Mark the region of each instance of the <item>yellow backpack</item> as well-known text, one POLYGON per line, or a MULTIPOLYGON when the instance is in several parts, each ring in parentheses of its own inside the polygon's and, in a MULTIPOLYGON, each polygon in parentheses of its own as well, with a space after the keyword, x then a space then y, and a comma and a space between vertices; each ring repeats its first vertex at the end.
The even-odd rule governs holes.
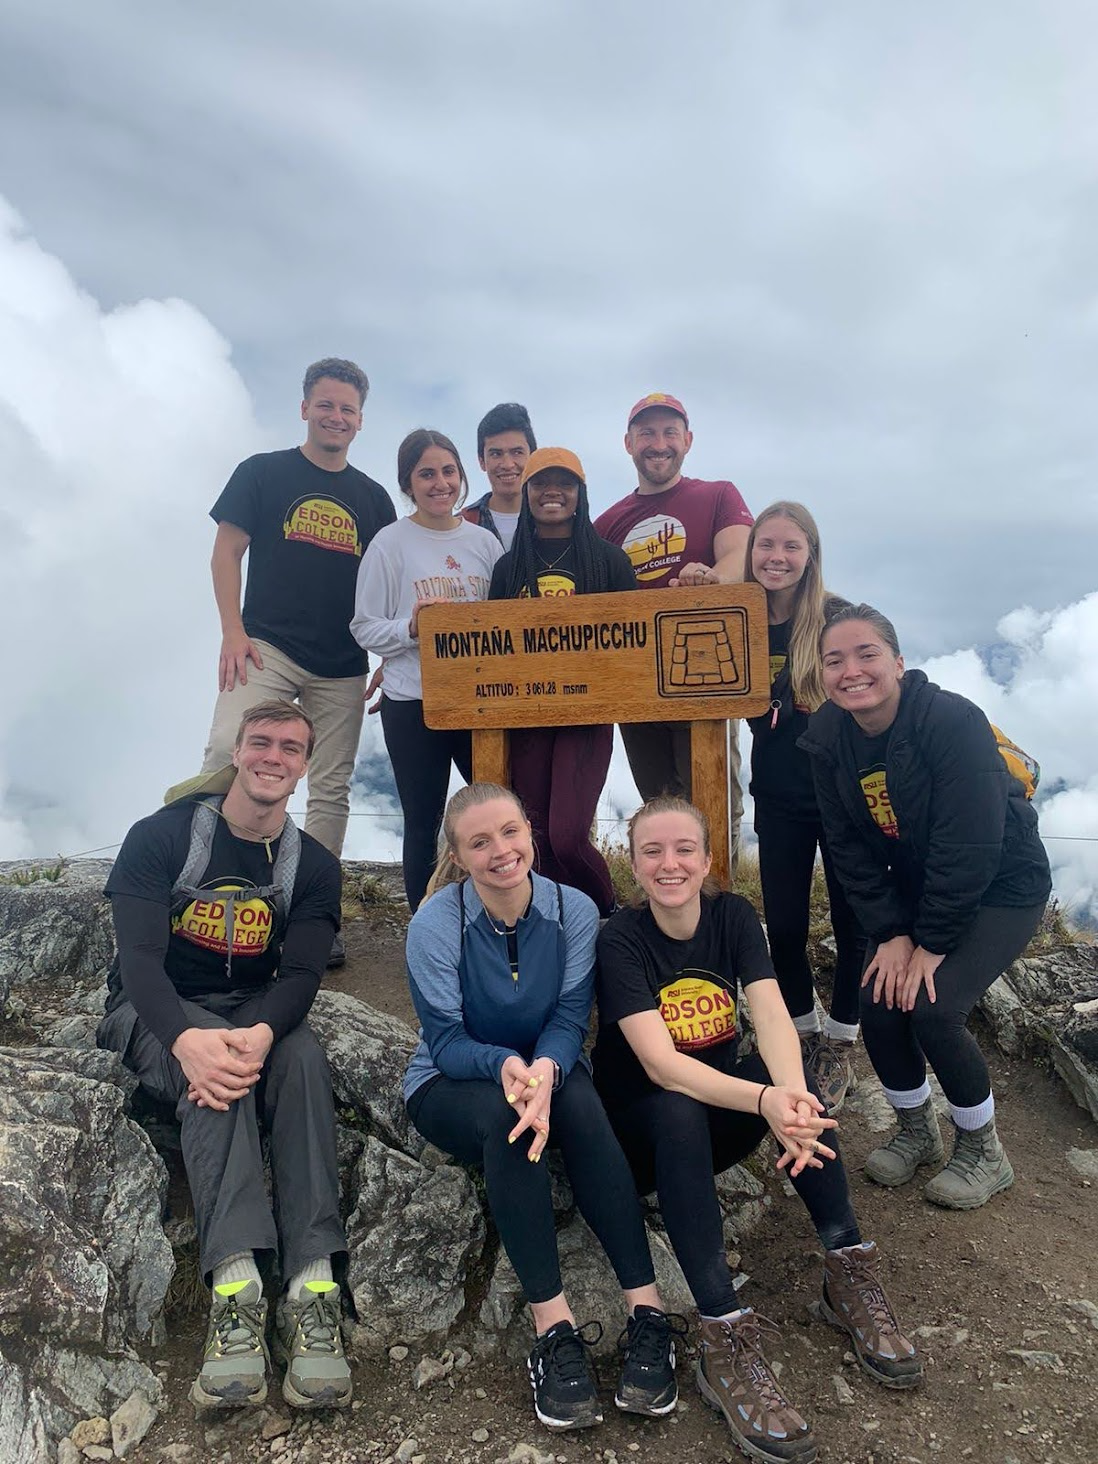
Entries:
POLYGON ((1027 800, 1032 799, 1040 782, 1040 765, 1034 758, 1006 736, 998 726, 990 724, 999 752, 1011 774, 1021 785, 1027 800))

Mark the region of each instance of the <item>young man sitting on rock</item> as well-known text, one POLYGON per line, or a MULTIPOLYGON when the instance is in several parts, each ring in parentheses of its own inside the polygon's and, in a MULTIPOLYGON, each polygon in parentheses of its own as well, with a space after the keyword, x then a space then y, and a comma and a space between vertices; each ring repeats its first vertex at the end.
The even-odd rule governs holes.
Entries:
POLYGON ((259 1405, 267 1394, 266 1302, 256 1252, 278 1251, 286 1286, 276 1308, 274 1347, 285 1367, 283 1396, 293 1407, 347 1407, 353 1387, 340 1336, 340 1290, 332 1275, 332 1258, 347 1249, 340 1218, 334 1106, 328 1062, 306 1019, 340 923, 340 865, 332 854, 287 817, 287 802, 306 771, 314 740, 312 723, 297 705, 269 700, 246 710, 232 754, 237 775, 223 798, 181 800, 136 823, 127 834, 108 880, 117 945, 98 1045, 116 1051, 153 1097, 174 1104, 182 1129, 182 1151, 194 1202, 202 1274, 213 1292, 203 1363, 191 1393, 199 1407, 259 1405), (274 1202, 266 1197, 259 1125, 269 1134, 274 1202))

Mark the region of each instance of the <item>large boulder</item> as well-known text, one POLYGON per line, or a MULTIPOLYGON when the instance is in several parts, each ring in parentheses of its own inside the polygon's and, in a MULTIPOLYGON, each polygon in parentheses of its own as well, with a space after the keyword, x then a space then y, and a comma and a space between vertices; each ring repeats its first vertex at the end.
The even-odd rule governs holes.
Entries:
POLYGON ((409 1024, 371 1008, 362 1001, 344 993, 320 991, 311 1009, 308 1020, 325 1050, 330 1065, 337 1107, 351 1108, 367 1129, 384 1143, 416 1158, 422 1153, 426 1143, 410 1124, 404 1105, 401 1086, 406 1067, 418 1039, 409 1024))
POLYGON ((112 864, 103 860, 80 860, 57 866, 38 866, 48 877, 31 878, 16 865, 0 865, 0 1018, 16 1030, 19 1039, 54 1044, 59 1032, 67 1032, 68 1039, 60 1045, 85 1045, 103 1006, 103 986, 114 948, 109 903, 101 892, 112 864))
POLYGON ((134 1355, 133 1344, 154 1334, 173 1269, 172 1252, 160 1224, 166 1178, 164 1167, 144 1132, 125 1113, 132 1082, 111 1053, 33 1048, 0 1048, 0 1432, 14 1461, 47 1459, 42 1440, 60 1438, 81 1416, 109 1413, 137 1389, 155 1404, 160 1398, 160 1382, 134 1355))
POLYGON ((357 1203, 347 1222, 349 1257, 348 1279, 359 1321, 354 1340, 367 1355, 381 1356, 392 1343, 420 1345, 443 1341, 466 1308, 468 1291, 485 1249, 486 1224, 472 1179, 464 1169, 442 1162, 431 1169, 369 1136, 357 1165, 357 1203))
POLYGON ((1078 1104, 1098 1122, 1098 946, 1082 943, 1041 956, 1017 960, 991 987, 980 1004, 1000 1047, 1010 1055, 1042 1056, 1050 1060, 1078 1104))

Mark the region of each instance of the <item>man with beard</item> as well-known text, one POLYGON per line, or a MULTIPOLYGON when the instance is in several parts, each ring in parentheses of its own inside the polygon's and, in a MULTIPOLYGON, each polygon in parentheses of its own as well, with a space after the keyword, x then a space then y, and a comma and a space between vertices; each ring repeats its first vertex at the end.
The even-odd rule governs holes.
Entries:
MULTIPOLYGON (((638 488, 600 515, 594 525, 601 537, 626 549, 641 589, 742 582, 746 545, 753 519, 736 487, 729 481, 706 481, 684 477, 681 468, 693 441, 686 410, 678 399, 656 391, 636 402, 629 415, 624 445, 638 472, 638 488)), ((691 798, 690 730, 687 722, 622 724, 621 732, 635 782, 644 801, 665 793, 691 798)), ((730 752, 731 809, 730 852, 734 866, 742 807, 737 722, 733 722, 730 752)))

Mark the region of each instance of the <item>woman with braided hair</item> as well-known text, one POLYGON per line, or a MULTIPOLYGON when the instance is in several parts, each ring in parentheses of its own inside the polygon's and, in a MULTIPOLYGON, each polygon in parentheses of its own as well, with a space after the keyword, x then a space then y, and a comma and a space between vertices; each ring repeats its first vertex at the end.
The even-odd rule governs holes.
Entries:
MULTIPOLYGON (((562 596, 636 589, 632 565, 623 550, 600 539, 591 524, 584 470, 578 457, 567 449, 554 447, 536 450, 524 464, 522 505, 511 549, 494 567, 489 599, 562 596)), ((599 796, 605 783, 613 745, 613 725, 515 729, 511 734, 511 779, 532 823, 541 874, 580 889, 595 901, 601 915, 607 916, 615 905, 614 892, 607 865, 590 838, 599 796)))

